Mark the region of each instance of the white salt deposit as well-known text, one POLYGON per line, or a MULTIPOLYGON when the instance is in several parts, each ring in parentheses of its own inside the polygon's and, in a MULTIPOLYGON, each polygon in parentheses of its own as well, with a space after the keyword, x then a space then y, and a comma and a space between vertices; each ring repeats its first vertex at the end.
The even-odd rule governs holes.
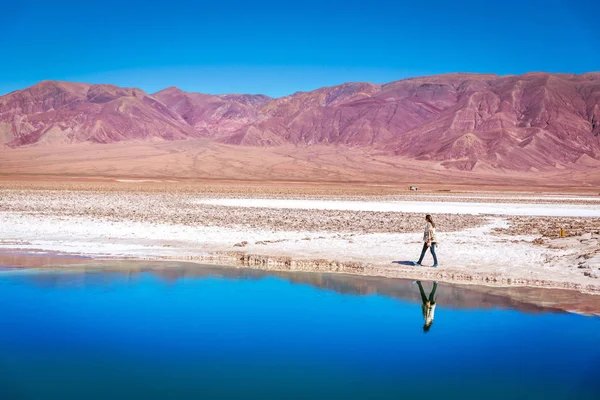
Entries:
MULTIPOLYGON (((193 227, 170 224, 155 224, 129 221, 115 222, 106 222, 88 217, 70 217, 36 216, 18 213, 0 212, 0 223, 3 228, 0 249, 38 250, 105 257, 126 257, 143 258, 196 256, 217 251, 242 250, 249 253, 276 256, 288 256, 298 259, 324 259, 342 261, 356 261, 389 266, 394 269, 403 267, 391 262, 417 260, 422 246, 422 233, 404 233, 400 234, 380 233, 358 234, 306 231, 272 231, 252 228, 234 227, 193 227), (249 243, 241 249, 233 245, 245 241, 249 243)), ((581 278, 573 270, 552 268, 546 260, 577 251, 553 250, 529 244, 534 236, 518 236, 490 235, 493 228, 506 226, 506 222, 500 218, 495 218, 486 226, 453 233, 438 232, 439 247, 437 251, 441 267, 473 273, 524 275, 528 278, 547 278, 550 271, 553 279, 567 281, 576 281, 581 278)), ((431 266, 432 260, 429 252, 423 262, 431 266)))
POLYGON ((456 202, 416 201, 348 201, 320 200, 282 199, 226 198, 196 200, 200 204, 204 204, 237 207, 249 207, 295 209, 337 210, 352 211, 372 211, 389 212, 463 214, 479 214, 523 216, 551 216, 574 217, 600 217, 600 205, 588 205, 566 204, 557 205, 551 204, 503 203, 456 202))
MULTIPOLYGON (((78 216, 46 215, 31 210, 26 212, 16 211, 0 211, 0 249, 36 250, 105 257, 122 257, 147 258, 201 256, 209 253, 240 250, 250 254, 291 257, 295 259, 322 259, 340 261, 355 261, 379 265, 398 271, 405 267, 391 262, 417 260, 423 244, 421 232, 409 233, 357 233, 311 230, 272 230, 241 225, 219 226, 192 226, 165 222, 104 219, 99 216, 78 216), (244 242, 244 246, 238 247, 233 245, 244 242)), ((456 273, 508 276, 521 279, 545 279, 580 284, 594 283, 577 268, 570 268, 585 244, 571 237, 572 246, 553 248, 532 244, 538 236, 494 234, 494 228, 506 227, 508 223, 503 217, 490 217, 487 225, 458 232, 438 232, 440 270, 449 269, 456 273)), ((201 199, 198 203, 227 206, 296 209, 476 214, 600 217, 600 207, 593 205, 555 204, 518 204, 459 202, 294 200, 277 199, 201 199)), ((425 265, 432 265, 431 255, 427 254, 425 265)))

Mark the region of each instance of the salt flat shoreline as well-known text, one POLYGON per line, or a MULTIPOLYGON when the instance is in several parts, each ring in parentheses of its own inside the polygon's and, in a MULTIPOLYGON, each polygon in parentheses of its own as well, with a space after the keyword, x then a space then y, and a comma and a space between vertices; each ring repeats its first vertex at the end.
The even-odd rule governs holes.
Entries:
MULTIPOLYGON (((221 265, 201 263, 196 261, 116 260, 99 260, 87 257, 73 257, 57 254, 36 254, 7 251, 0 251, 0 277, 21 274, 53 273, 58 271, 66 273, 84 274, 97 272, 120 273, 130 276, 141 273, 150 272, 170 282, 178 279, 212 277, 259 279, 265 277, 274 277, 284 279, 294 283, 304 284, 345 294, 362 295, 384 295, 402 299, 413 298, 417 303, 420 299, 411 280, 341 273, 263 270, 258 268, 249 268, 239 265, 221 265)), ((559 311, 589 316, 600 316, 600 296, 572 290, 517 286, 479 285, 473 282, 467 284, 451 284, 445 294, 438 298, 438 302, 446 307, 489 308, 495 307, 517 309, 526 312, 559 311), (454 288, 463 289, 455 293, 454 288)), ((85 279, 75 281, 85 286, 85 279)), ((68 279, 69 284, 74 282, 68 279)))
MULTIPOLYGON (((409 266, 407 262, 417 259, 422 245, 423 213, 368 210, 383 205, 413 199, 415 194, 391 197, 320 196, 321 209, 310 209, 296 203, 283 207, 255 207, 257 194, 245 197, 243 188, 236 193, 225 189, 225 197, 237 199, 235 204, 222 205, 223 197, 202 191, 134 190, 47 190, 5 187, 0 190, 0 249, 25 252, 50 252, 88 256, 99 259, 178 260, 279 271, 332 272, 356 275, 416 279, 434 279, 444 282, 499 286, 525 286, 567 289, 600 294, 600 219, 593 216, 595 200, 564 195, 551 206, 552 197, 497 194, 526 208, 533 200, 542 197, 542 208, 559 210, 558 216, 497 215, 479 215, 475 213, 454 214, 447 212, 435 215, 439 230, 439 268, 409 266), (363 208, 357 210, 332 208, 326 205, 351 201, 363 208), (569 238, 557 238, 558 227, 566 227, 569 238), (590 215, 568 215, 570 210, 588 210, 590 215)), ((467 202, 474 210, 482 204, 474 198, 467 202)), ((287 200, 298 201, 300 196, 288 194, 287 200)), ((431 266, 432 260, 428 253, 424 263, 431 266)), ((443 197, 427 192, 430 198, 443 197)))

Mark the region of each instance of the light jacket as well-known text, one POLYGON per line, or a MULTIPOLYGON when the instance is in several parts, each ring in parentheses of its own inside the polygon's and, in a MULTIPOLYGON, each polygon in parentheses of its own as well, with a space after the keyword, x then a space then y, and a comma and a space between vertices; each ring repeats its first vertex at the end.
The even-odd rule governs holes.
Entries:
POLYGON ((423 318, 426 324, 430 324, 433 323, 436 304, 437 303, 433 303, 428 306, 426 304, 422 304, 422 310, 423 318))
POLYGON ((436 228, 435 228, 428 222, 425 229, 424 236, 423 240, 425 243, 429 241, 433 242, 437 242, 436 235, 436 228))

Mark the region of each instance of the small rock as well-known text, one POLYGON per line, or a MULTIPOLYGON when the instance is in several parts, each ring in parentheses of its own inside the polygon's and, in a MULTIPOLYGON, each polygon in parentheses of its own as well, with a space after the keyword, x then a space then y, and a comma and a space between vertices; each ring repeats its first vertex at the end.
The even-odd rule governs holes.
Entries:
POLYGON ((599 277, 595 274, 589 271, 585 271, 587 272, 584 272, 584 276, 587 276, 591 278, 597 278, 599 277))
POLYGON ((234 247, 245 247, 248 243, 247 241, 244 241, 234 244, 234 247))

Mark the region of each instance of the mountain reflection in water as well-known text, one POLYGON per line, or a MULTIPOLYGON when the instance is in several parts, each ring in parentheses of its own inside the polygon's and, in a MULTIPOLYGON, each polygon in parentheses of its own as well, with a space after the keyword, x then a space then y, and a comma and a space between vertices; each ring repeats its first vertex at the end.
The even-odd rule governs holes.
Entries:
MULTIPOLYGON (((417 302, 421 302, 421 296, 412 280, 397 279, 327 273, 262 271, 253 269, 203 265, 179 262, 109 261, 100 263, 96 262, 79 265, 70 265, 66 268, 54 269, 34 269, 37 273, 31 274, 30 278, 33 283, 40 286, 75 286, 104 285, 119 281, 128 281, 135 282, 143 273, 149 273, 167 282, 175 282, 182 279, 222 278, 240 280, 258 280, 274 277, 286 280, 294 284, 308 285, 321 289, 331 290, 341 294, 362 295, 379 295, 417 302)), ((494 287, 440 283, 437 293, 437 302, 445 307, 473 309, 491 308, 512 309, 528 313, 553 312, 573 312, 589 315, 600 315, 600 296, 589 295, 570 290, 521 287, 494 287)))

